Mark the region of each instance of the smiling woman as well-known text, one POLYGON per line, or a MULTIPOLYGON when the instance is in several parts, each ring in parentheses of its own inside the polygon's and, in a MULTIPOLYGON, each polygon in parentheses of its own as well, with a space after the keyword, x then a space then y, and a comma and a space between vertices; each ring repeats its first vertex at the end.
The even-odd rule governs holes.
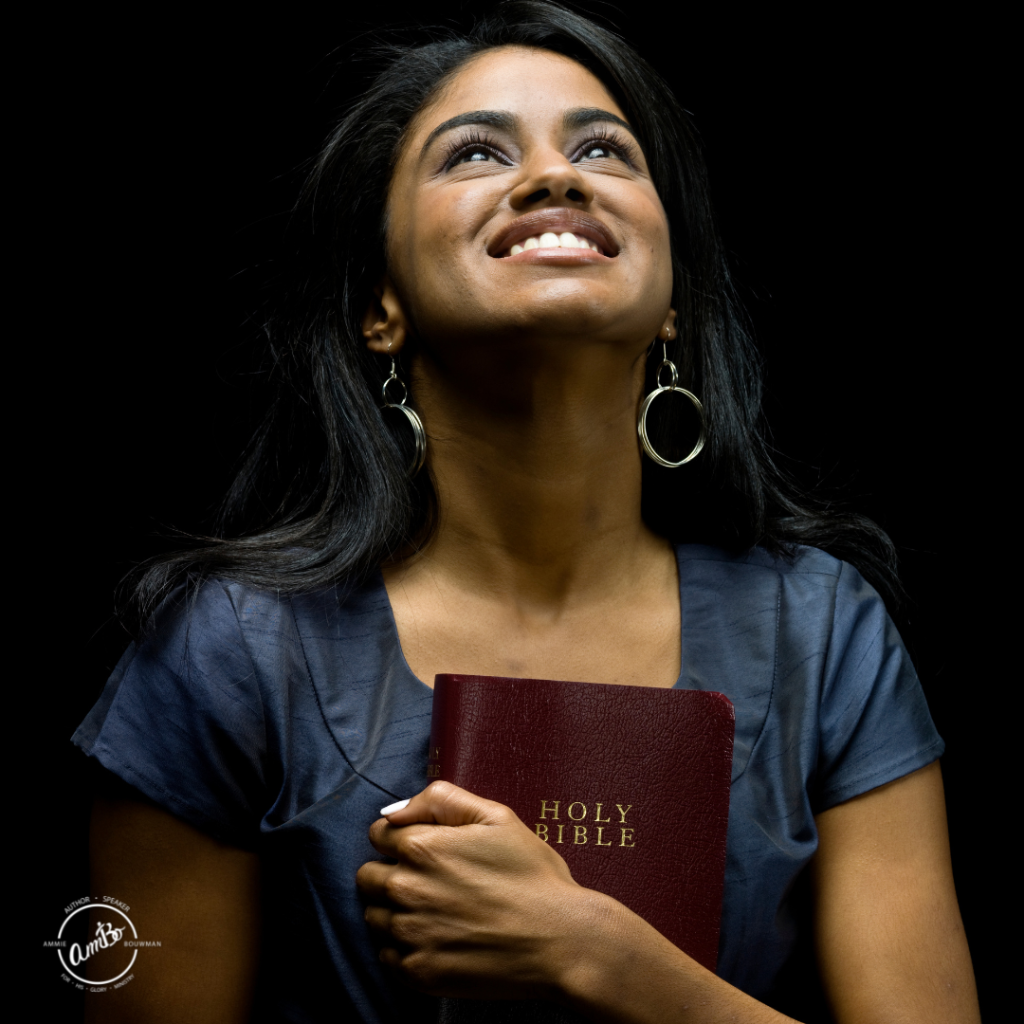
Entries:
POLYGON ((166 953, 153 975, 104 998, 97 1020, 429 1020, 472 1016, 474 1003, 438 1003, 439 997, 516 1001, 479 1010, 480 1019, 534 1019, 559 1012, 605 1021, 785 1021, 780 982, 802 939, 797 894, 811 880, 821 980, 835 1020, 976 1021, 971 969, 950 873, 936 735, 911 664, 883 604, 897 596, 888 538, 867 519, 830 515, 795 498, 768 458, 758 432, 760 392, 755 359, 709 210, 702 161, 685 114, 661 79, 614 34, 552 3, 514 2, 462 34, 397 48, 324 145, 294 212, 294 279, 269 330, 282 392, 227 501, 234 534, 150 565, 135 590, 140 631, 75 740, 103 768, 92 833, 94 885, 130 902, 140 931, 160 932, 166 953), (449 672, 724 691, 737 708, 726 873, 717 974, 703 968, 619 902, 574 883, 564 860, 505 807, 440 782, 423 789, 434 675, 449 672))

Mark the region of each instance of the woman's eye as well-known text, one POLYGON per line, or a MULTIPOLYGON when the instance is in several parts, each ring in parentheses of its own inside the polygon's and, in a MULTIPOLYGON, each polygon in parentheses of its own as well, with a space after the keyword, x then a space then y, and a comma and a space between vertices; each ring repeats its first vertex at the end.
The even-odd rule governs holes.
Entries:
POLYGON ((617 157, 618 153, 610 146, 606 144, 597 144, 596 143, 585 147, 581 152, 581 159, 599 159, 611 157, 617 157))
POLYGON ((496 155, 491 151, 478 147, 474 148, 468 149, 457 155, 452 162, 453 166, 457 164, 472 162, 484 162, 497 160, 496 155))

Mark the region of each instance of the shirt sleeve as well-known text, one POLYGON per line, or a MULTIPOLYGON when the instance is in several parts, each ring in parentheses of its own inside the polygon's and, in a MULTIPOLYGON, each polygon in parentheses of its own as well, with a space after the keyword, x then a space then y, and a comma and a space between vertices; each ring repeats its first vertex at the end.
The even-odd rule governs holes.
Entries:
POLYGON ((73 742, 110 771, 173 814, 222 841, 247 848, 254 846, 266 805, 265 766, 266 730, 258 680, 230 595, 220 583, 213 581, 203 584, 192 601, 179 590, 160 607, 142 640, 130 647, 108 681, 100 699, 72 737, 73 742))
POLYGON ((816 813, 909 773, 935 760, 943 753, 944 744, 933 724, 918 677, 905 647, 877 592, 850 565, 843 563, 837 585, 832 631, 826 660, 819 713, 820 732, 815 807, 816 813))

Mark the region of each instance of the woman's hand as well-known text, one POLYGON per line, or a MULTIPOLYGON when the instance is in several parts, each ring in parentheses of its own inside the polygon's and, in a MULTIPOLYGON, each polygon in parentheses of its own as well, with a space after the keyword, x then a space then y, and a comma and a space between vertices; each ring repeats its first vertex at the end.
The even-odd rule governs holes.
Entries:
POLYGON ((372 824, 369 835, 376 850, 397 863, 369 862, 360 867, 356 881, 367 903, 366 921, 382 946, 381 959, 417 989, 433 994, 483 998, 559 998, 565 974, 576 958, 577 937, 586 933, 585 923, 603 901, 614 902, 574 883, 565 861, 505 806, 481 798, 446 782, 434 782, 401 809, 372 824))
MULTIPOLYGON (((383 944, 382 957, 416 987, 431 994, 499 998, 553 997, 597 1022, 716 1024, 724 1020, 768 1024, 791 1020, 707 971, 620 903, 573 883, 566 864, 507 808, 445 783, 433 783, 407 805, 371 826, 371 842, 395 864, 367 863, 358 872, 358 882, 368 901, 367 920, 383 944)), ((816 860, 817 934, 822 973, 836 1020, 844 1024, 883 1020, 976 1024, 979 1017, 969 957, 952 885, 939 771, 937 762, 818 815, 820 846, 816 860)))

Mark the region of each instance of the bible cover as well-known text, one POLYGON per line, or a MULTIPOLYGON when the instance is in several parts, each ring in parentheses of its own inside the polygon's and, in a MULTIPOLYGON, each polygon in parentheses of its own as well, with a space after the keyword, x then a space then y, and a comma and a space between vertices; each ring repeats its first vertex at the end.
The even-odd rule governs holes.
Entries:
POLYGON ((724 875, 734 724, 734 707, 722 693, 606 684, 443 674, 435 676, 429 774, 511 807, 523 822, 564 857, 577 884, 608 894, 634 911, 695 960, 714 972, 716 966, 724 875))

